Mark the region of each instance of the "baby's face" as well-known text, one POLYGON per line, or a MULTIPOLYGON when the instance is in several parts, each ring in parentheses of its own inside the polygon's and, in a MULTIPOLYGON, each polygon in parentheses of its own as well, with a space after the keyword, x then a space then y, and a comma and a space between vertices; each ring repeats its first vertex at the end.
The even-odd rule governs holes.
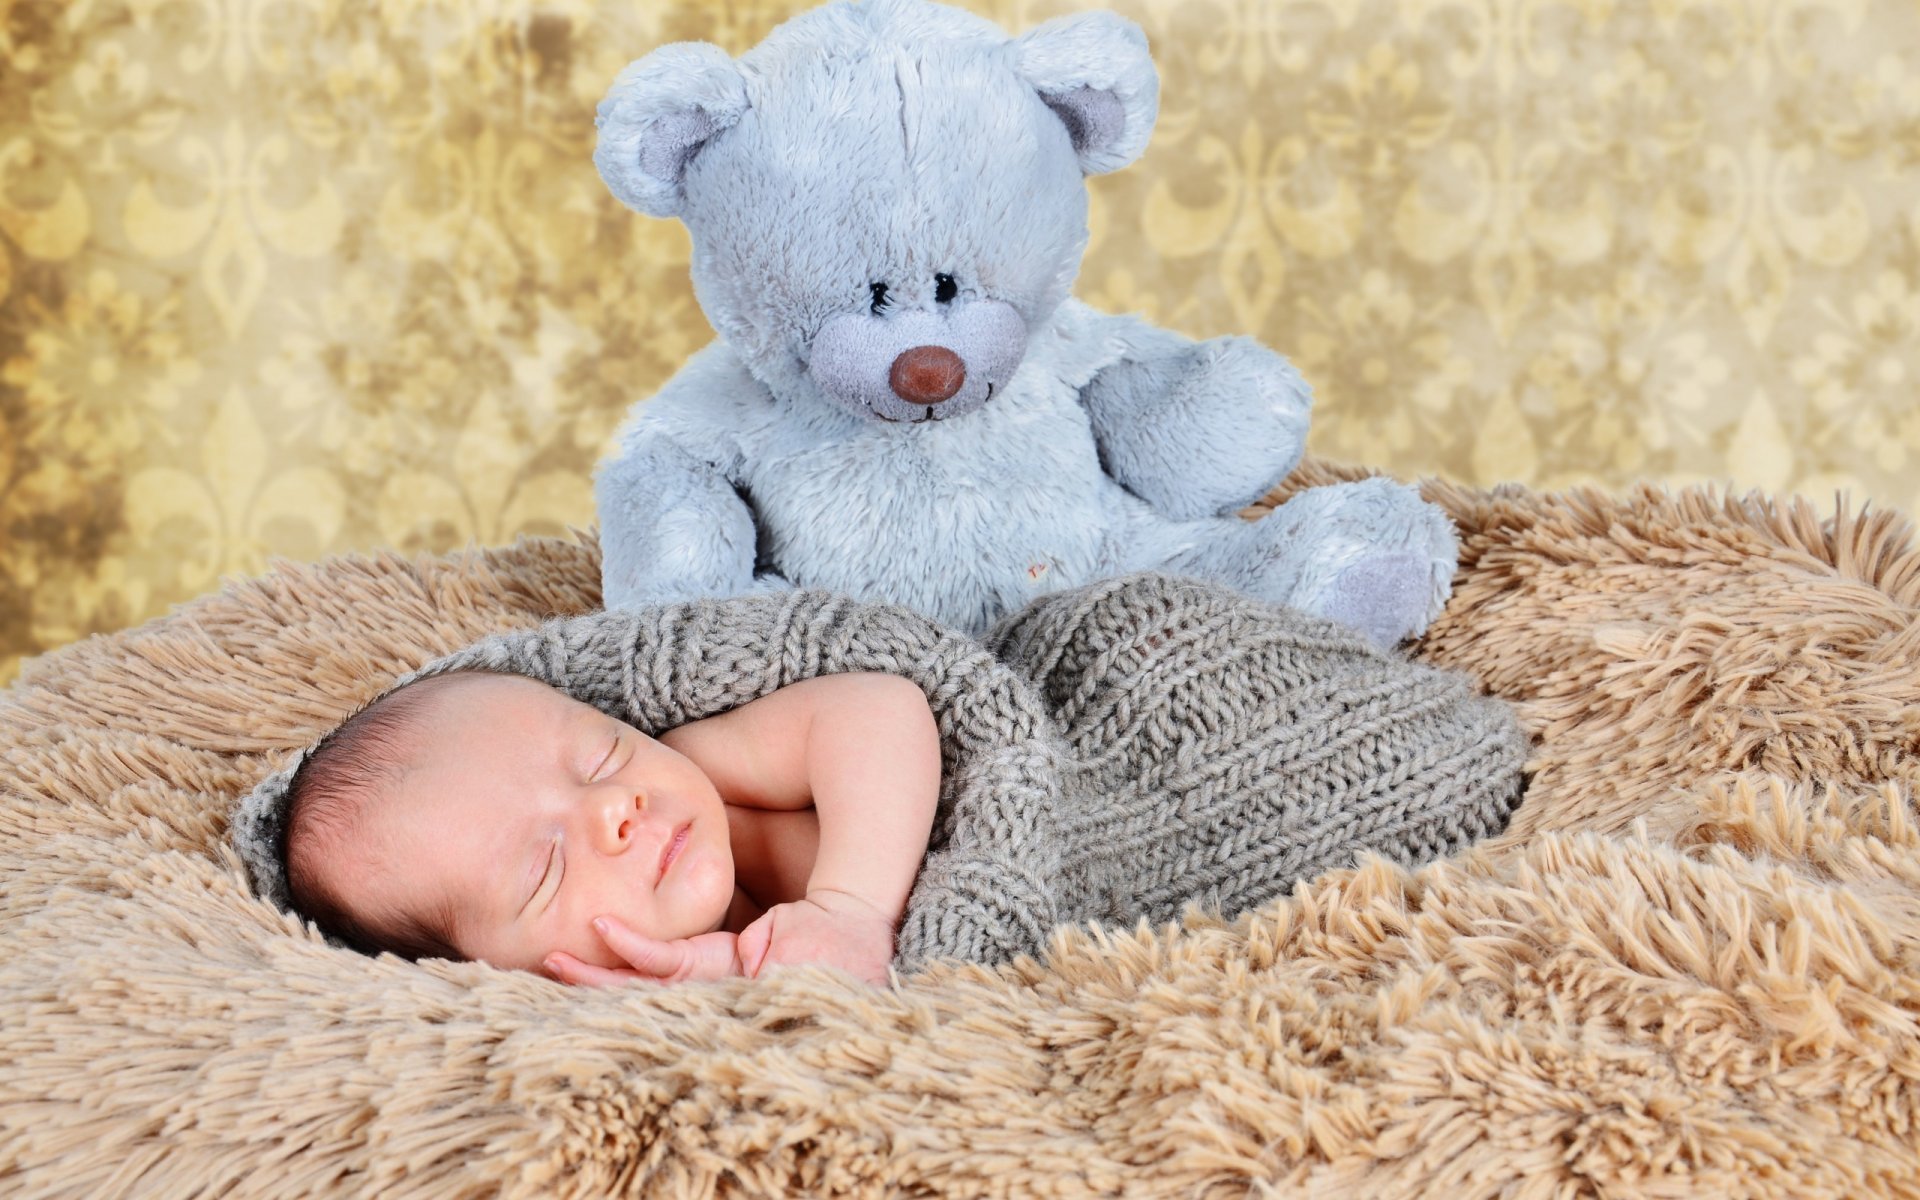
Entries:
POLYGON ((622 967, 590 927, 594 917, 613 915, 645 935, 666 941, 719 929, 734 895, 734 868, 725 808, 708 777, 692 761, 633 728, 534 680, 477 674, 460 680, 429 700, 404 777, 365 806, 366 820, 329 863, 357 908, 373 913, 420 912, 443 900, 454 913, 453 941, 465 956, 506 968, 540 971, 547 954, 561 949, 585 962, 622 967))

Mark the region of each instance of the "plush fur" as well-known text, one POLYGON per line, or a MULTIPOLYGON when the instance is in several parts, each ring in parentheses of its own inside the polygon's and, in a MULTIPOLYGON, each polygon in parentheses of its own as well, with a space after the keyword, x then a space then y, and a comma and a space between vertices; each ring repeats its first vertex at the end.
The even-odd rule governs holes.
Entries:
POLYGON ((1068 297, 1088 237, 1085 176, 1124 167, 1144 150, 1157 111, 1158 79, 1140 29, 1109 11, 1055 18, 1012 40, 985 20, 922 0, 830 4, 789 21, 737 61, 706 43, 665 45, 623 70, 600 108, 596 165, 616 197, 645 214, 683 219, 693 238, 692 278, 699 301, 720 336, 634 414, 596 478, 609 606, 804 585, 903 603, 973 633, 1043 592, 1141 568, 1200 575, 1361 628, 1388 644, 1423 630, 1447 599, 1458 547, 1444 513, 1388 479, 1320 488, 1256 524, 1232 515, 1271 489, 1300 459, 1308 421, 1310 390, 1283 358, 1246 337, 1196 342, 1133 317, 1102 314, 1068 297), (906 376, 913 350, 933 376, 906 376))
POLYGON ((403 672, 478 637, 598 606, 599 559, 591 547, 548 541, 408 562, 394 556, 282 565, 144 627, 82 642, 35 661, 0 699, 0 1185, 7 1197, 987 1197, 1744 1197, 1760 1200, 1912 1198, 1920 1162, 1920 696, 1920 555, 1897 512, 1823 520, 1809 506, 1711 495, 1489 493, 1431 485, 1464 532, 1458 594, 1415 651, 1513 701, 1536 744, 1525 801, 1501 837, 1412 873, 1378 860, 1322 876, 1229 925, 1194 914, 1175 927, 1060 931, 1043 958, 991 970, 947 964, 876 990, 822 967, 681 988, 593 992, 479 965, 360 958, 255 898, 225 842, 234 799, 403 672))

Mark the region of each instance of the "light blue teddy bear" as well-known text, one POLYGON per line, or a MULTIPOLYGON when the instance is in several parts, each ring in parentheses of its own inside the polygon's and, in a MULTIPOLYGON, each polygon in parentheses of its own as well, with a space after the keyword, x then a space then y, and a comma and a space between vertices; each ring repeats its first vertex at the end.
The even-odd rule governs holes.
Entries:
POLYGON ((1285 360, 1246 336, 1196 342, 1133 317, 1103 314, 1069 297, 1088 236, 1085 176, 1120 169, 1144 151, 1157 114, 1158 79, 1142 31, 1120 15, 1097 11, 1054 19, 1015 39, 981 18, 924 0, 833 2, 788 21, 736 61, 711 43, 667 44, 625 68, 598 109, 597 169, 618 199, 642 213, 686 222, 697 299, 720 335, 628 419, 595 481, 609 607, 808 585, 906 605, 973 634, 1044 592, 1147 568, 1208 578, 1359 627, 1385 645, 1422 632, 1446 601, 1458 552, 1451 522, 1409 487, 1383 478, 1306 489, 1256 523, 1232 515, 1270 490, 1300 459, 1311 392, 1285 360))

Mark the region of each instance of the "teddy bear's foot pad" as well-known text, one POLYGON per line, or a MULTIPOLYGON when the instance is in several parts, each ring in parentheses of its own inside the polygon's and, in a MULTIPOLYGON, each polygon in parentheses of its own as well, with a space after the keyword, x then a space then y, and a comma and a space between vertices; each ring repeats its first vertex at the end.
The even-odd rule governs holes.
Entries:
POLYGON ((1432 590, 1430 564, 1426 558, 1410 553, 1371 556, 1341 570, 1306 607, 1310 611, 1362 630, 1379 646, 1392 646, 1423 631, 1431 616, 1432 590))

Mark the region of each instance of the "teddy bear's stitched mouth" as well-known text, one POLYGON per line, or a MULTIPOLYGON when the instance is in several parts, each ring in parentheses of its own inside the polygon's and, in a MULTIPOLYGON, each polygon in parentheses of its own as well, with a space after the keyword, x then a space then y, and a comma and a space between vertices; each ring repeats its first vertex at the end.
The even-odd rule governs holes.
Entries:
MULTIPOLYGON (((919 424, 938 421, 945 418, 934 410, 937 405, 927 407, 923 416, 903 422, 901 419, 886 416, 875 411, 869 410, 872 415, 881 420, 888 423, 900 423, 919 424)), ((993 384, 989 382, 987 386, 986 395, 983 403, 990 401, 993 394, 993 384)))
POLYGON ((921 417, 909 419, 904 421, 899 418, 894 418, 869 410, 871 415, 884 422, 894 423, 920 424, 943 419, 929 408, 921 417))

